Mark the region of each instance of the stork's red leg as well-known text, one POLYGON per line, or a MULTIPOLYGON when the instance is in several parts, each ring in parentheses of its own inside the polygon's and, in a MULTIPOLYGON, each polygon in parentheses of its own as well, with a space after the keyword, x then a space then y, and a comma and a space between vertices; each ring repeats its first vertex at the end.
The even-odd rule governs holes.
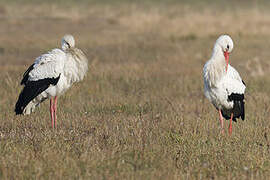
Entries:
POLYGON ((51 98, 50 101, 50 117, 51 115, 52 128, 54 128, 54 109, 53 102, 53 98, 51 98))
POLYGON ((232 125, 233 113, 231 113, 231 115, 229 127, 229 135, 233 134, 232 133, 232 125))
POLYGON ((224 134, 224 126, 223 117, 220 109, 219 111, 219 115, 221 128, 221 133, 224 134))
POLYGON ((54 101, 53 110, 54 108, 54 124, 56 128, 56 122, 57 118, 56 114, 57 110, 57 96, 55 96, 54 101))

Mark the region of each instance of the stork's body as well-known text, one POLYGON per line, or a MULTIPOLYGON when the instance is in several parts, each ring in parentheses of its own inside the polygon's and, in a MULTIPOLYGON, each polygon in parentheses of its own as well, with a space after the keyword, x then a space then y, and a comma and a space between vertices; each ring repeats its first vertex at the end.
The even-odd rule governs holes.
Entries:
POLYGON ((19 96, 18 100, 16 104, 15 109, 16 114, 29 114, 33 112, 36 106, 37 106, 46 99, 50 99, 50 109, 52 124, 54 128, 56 124, 57 97, 61 95, 69 89, 73 83, 81 81, 85 76, 88 69, 88 61, 86 57, 82 51, 74 47, 75 43, 74 38, 70 35, 65 35, 62 40, 62 49, 54 49, 47 53, 42 55, 35 60, 34 64, 30 66, 23 76, 21 83, 21 85, 25 85, 25 86, 19 96))
POLYGON ((233 42, 229 36, 223 34, 216 42, 211 59, 205 64, 203 72, 204 78, 204 89, 205 95, 216 108, 219 112, 220 121, 221 125, 222 133, 223 131, 223 117, 226 119, 230 119, 229 132, 231 135, 232 131, 232 121, 236 121, 237 118, 245 119, 244 94, 246 87, 239 74, 233 67, 229 65, 229 55, 233 48, 233 42))

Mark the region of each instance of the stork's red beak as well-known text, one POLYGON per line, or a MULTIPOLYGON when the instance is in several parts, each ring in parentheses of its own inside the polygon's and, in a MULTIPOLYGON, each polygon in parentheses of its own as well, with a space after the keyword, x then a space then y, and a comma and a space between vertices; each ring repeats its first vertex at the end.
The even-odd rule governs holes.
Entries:
POLYGON ((230 52, 226 51, 225 50, 224 55, 226 63, 226 72, 227 72, 229 61, 229 53, 230 52))

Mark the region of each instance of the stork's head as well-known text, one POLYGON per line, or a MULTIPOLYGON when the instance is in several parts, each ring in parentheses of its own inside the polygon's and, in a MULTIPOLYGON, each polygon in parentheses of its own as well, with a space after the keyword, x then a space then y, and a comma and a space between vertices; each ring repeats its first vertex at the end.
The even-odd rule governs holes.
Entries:
POLYGON ((226 70, 227 72, 229 61, 229 54, 232 52, 233 48, 234 45, 232 40, 230 36, 226 35, 221 35, 217 40, 215 46, 216 46, 220 47, 217 49, 221 49, 221 51, 222 51, 225 58, 226 64, 226 70))
POLYGON ((69 34, 65 35, 62 39, 62 49, 65 50, 70 49, 68 48, 73 48, 75 45, 75 41, 73 36, 69 34))

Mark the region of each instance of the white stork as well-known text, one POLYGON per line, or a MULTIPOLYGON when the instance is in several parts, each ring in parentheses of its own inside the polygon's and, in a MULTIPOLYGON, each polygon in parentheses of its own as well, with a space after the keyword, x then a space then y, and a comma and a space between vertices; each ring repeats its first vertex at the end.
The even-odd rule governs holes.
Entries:
POLYGON ((215 106, 219 113, 220 122, 221 126, 221 132, 224 133, 223 126, 223 117, 226 119, 230 119, 229 130, 230 136, 232 132, 232 121, 236 122, 236 118, 240 118, 240 116, 243 121, 245 119, 244 94, 246 86, 244 82, 241 78, 239 74, 229 63, 229 55, 233 49, 233 42, 229 35, 221 35, 217 40, 214 46, 212 55, 209 61, 205 65, 203 70, 204 84, 204 92, 207 99, 215 106))
POLYGON ((73 83, 83 80, 84 76, 85 76, 88 69, 88 62, 87 58, 83 52, 79 49, 75 48, 75 41, 72 35, 65 35, 62 39, 62 49, 54 49, 40 56, 35 60, 34 64, 30 66, 24 74, 21 83, 24 87, 20 94, 17 102, 15 106, 15 114, 29 114, 34 111, 35 107, 45 100, 49 98, 50 100, 50 112, 53 129, 56 125, 57 97, 63 94, 66 90, 70 88, 73 83))

